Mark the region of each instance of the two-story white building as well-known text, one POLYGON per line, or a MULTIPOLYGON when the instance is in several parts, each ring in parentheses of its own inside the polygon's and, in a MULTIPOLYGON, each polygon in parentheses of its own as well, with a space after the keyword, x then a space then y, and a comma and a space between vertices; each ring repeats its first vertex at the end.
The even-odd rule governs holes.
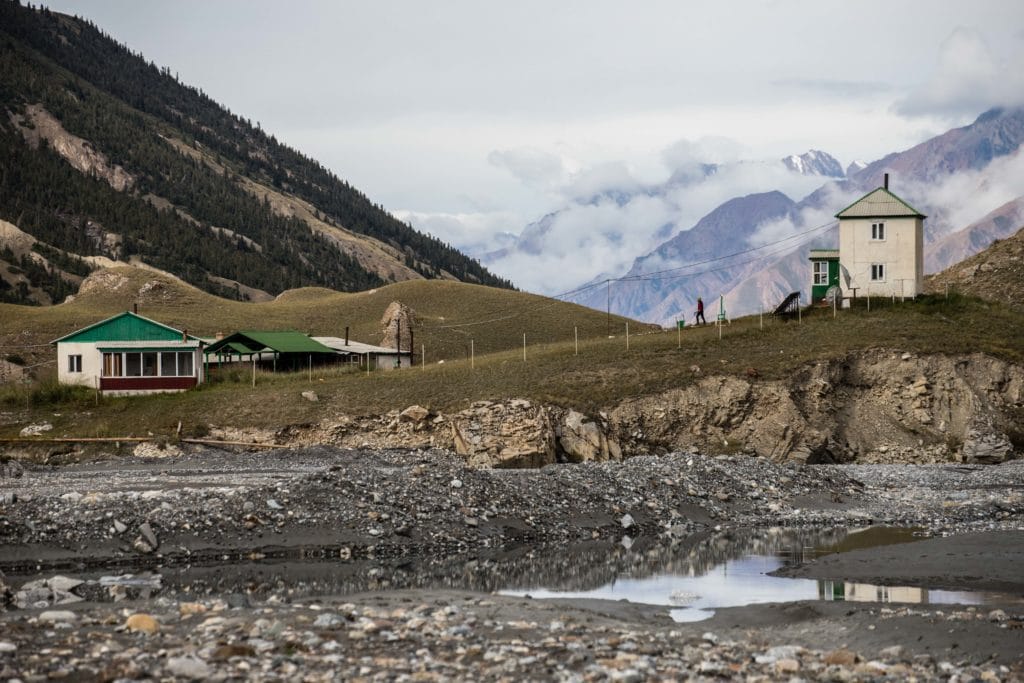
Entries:
POLYGON ((874 190, 836 214, 839 221, 839 262, 842 275, 838 282, 844 298, 885 296, 914 297, 923 291, 923 221, 927 217, 888 190, 888 174, 885 174, 884 186, 874 190))

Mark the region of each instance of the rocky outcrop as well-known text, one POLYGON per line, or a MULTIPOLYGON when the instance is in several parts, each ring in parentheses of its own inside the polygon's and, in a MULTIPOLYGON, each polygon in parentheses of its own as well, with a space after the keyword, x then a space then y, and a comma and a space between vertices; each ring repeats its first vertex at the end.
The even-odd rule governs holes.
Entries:
POLYGON ((869 350, 840 359, 811 363, 784 381, 762 381, 754 371, 740 376, 709 375, 694 366, 694 384, 659 394, 626 400, 592 417, 575 410, 518 399, 476 402, 466 409, 448 416, 419 405, 377 416, 339 416, 322 424, 287 427, 271 437, 276 443, 329 444, 355 448, 444 448, 456 451, 475 467, 536 467, 554 463, 616 460, 637 455, 685 451, 707 455, 744 454, 779 462, 819 463, 840 462, 942 462, 997 463, 1020 454, 1024 413, 1024 368, 980 354, 967 356, 919 356, 895 351, 869 350))
POLYGON ((572 462, 580 462, 621 460, 622 454, 618 442, 609 437, 609 426, 604 415, 600 421, 595 421, 574 410, 568 410, 556 428, 557 443, 565 460, 572 462))
POLYGON ((813 363, 786 381, 758 382, 736 377, 708 377, 685 389, 624 401, 609 415, 627 452, 646 448, 656 452, 695 448, 705 453, 744 452, 778 461, 820 462, 885 459, 877 455, 924 448, 933 454, 939 446, 947 459, 1005 459, 1013 448, 1010 437, 1024 404, 1024 369, 980 354, 960 357, 922 356, 874 349, 837 360, 813 363))
POLYGON ((415 315, 411 308, 397 301, 391 303, 386 309, 381 321, 383 334, 381 346, 388 348, 396 348, 408 351, 412 346, 411 331, 415 322, 415 315))
MULTIPOLYGON (((60 122, 39 104, 25 106, 25 117, 31 122, 31 126, 17 126, 29 143, 37 147, 41 139, 46 141, 50 147, 64 158, 70 165, 83 174, 103 179, 114 189, 121 192, 131 189, 135 183, 135 178, 127 172, 119 165, 111 164, 105 154, 95 149, 92 143, 66 131, 60 122)), ((12 115, 16 122, 21 123, 20 117, 12 115)))
POLYGON ((555 436, 548 409, 525 400, 513 400, 506 402, 481 401, 473 404, 471 408, 452 416, 450 423, 455 451, 466 458, 468 465, 480 467, 539 467, 556 461, 555 436))

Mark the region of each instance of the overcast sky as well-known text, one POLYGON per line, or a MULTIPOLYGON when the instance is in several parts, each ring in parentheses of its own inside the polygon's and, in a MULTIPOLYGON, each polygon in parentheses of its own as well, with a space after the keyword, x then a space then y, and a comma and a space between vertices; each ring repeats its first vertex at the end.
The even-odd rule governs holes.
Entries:
MULTIPOLYGON (((397 215, 461 248, 483 252, 586 190, 662 182, 686 163, 773 159, 814 148, 827 151, 846 165, 856 159, 870 161, 967 122, 989 107, 1024 98, 1024 3, 1017 0, 799 1, 768 0, 718 3, 666 2, 303 1, 225 0, 216 1, 58 0, 49 7, 88 18, 117 39, 326 166, 397 215)), ((505 274, 526 288, 549 291, 588 273, 587 269, 555 279, 517 263, 505 274)), ((686 199, 696 215, 713 207, 716 193, 703 201, 686 199)), ((718 192, 769 190, 751 181, 718 192)), ((638 227, 642 240, 656 240, 654 227, 638 227)))

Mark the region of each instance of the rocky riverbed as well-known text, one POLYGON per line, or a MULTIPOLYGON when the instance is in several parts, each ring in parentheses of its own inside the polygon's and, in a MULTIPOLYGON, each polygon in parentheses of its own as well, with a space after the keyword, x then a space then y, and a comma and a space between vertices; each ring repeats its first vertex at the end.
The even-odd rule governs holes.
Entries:
POLYGON ((1024 677, 1024 573, 1024 465, 818 466, 775 464, 761 458, 683 454, 522 470, 473 469, 451 452, 430 449, 367 451, 314 447, 249 454, 199 448, 172 458, 114 458, 58 467, 5 464, 0 482, 0 565, 8 575, 0 588, 7 610, 0 615, 0 677, 181 678, 549 679, 760 678, 1005 680, 1024 677), (664 607, 595 600, 537 600, 493 593, 522 577, 546 576, 551 585, 594 586, 627 572, 653 574, 681 565, 697 573, 717 547, 740 553, 804 528, 827 534, 829 529, 881 524, 914 527, 923 541, 885 547, 885 561, 860 565, 880 553, 833 555, 788 571, 822 577, 935 588, 1001 590, 1006 604, 970 606, 803 602, 721 609, 707 622, 675 624, 664 607))

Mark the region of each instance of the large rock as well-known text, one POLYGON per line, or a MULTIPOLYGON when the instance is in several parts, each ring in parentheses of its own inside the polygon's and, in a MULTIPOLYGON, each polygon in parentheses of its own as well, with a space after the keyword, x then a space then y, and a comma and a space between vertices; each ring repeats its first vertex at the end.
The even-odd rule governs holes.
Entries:
POLYGON ((481 401, 451 417, 450 421, 454 446, 457 453, 465 457, 468 465, 475 467, 518 468, 542 466, 556 462, 555 435, 548 411, 545 407, 532 405, 529 401, 513 400, 505 402, 481 401))
POLYGON ((396 301, 391 303, 386 309, 381 321, 383 335, 380 346, 387 348, 399 348, 403 351, 409 351, 412 346, 411 330, 415 322, 415 314, 413 310, 404 304, 396 301))
POLYGON ((620 460, 622 456, 621 449, 617 441, 609 439, 605 429, 597 422, 574 410, 570 410, 563 419, 557 430, 558 443, 569 462, 578 462, 620 460))
POLYGON ((1013 451, 1013 446, 1007 436, 984 426, 976 426, 969 430, 964 441, 962 449, 962 459, 965 463, 986 464, 998 464, 1012 457, 1013 451))

